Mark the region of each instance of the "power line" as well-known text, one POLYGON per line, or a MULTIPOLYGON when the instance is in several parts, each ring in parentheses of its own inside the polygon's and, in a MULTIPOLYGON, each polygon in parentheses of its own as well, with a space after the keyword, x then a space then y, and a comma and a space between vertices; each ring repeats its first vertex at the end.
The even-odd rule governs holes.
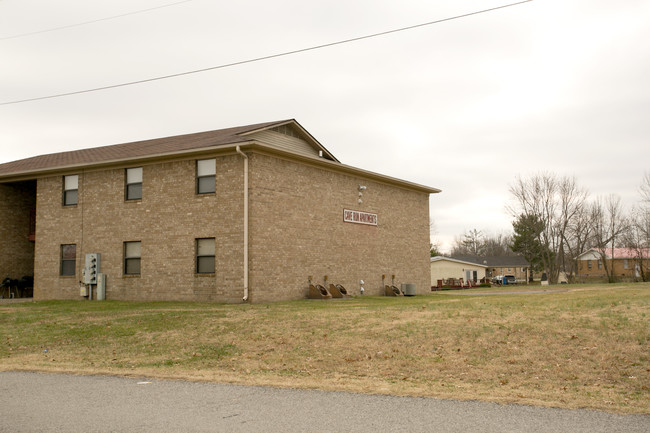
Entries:
POLYGON ((235 62, 201 69, 172 74, 151 78, 83 90, 25 99, 5 102, 0 102, 0 106, 15 104, 75 95, 140 84, 172 78, 193 74, 236 66, 267 60, 291 55, 349 43, 414 29, 444 22, 458 19, 502 9, 534 1, 532 0, 526 0, 509 4, 456 16, 400 28, 353 38, 343 40, 285 52, 235 62))
POLYGON ((146 9, 139 10, 113 16, 93 20, 74 24, 37 31, 25 33, 2 37, 0 37, 0 40, 16 39, 17 38, 29 36, 66 29, 85 25, 120 18, 127 16, 151 11, 193 1, 194 0, 185 0, 177 2, 158 6, 146 9))

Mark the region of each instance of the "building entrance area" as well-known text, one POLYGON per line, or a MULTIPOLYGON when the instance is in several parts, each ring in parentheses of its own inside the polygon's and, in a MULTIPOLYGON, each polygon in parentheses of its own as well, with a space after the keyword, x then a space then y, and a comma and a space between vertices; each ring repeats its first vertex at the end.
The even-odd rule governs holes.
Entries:
POLYGON ((34 263, 36 214, 36 180, 0 184, 0 196, 3 206, 0 212, 0 233, 1 247, 4 253, 0 255, 0 299, 20 298, 33 296, 34 263))

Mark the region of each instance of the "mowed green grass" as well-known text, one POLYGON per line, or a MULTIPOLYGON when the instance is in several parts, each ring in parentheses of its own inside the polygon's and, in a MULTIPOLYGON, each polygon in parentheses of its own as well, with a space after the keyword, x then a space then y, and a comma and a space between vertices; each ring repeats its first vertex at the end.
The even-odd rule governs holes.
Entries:
POLYGON ((25 370, 124 375, 153 378, 172 378, 220 382, 478 400, 572 408, 590 408, 622 413, 650 413, 650 324, 650 283, 629 284, 549 286, 546 293, 484 295, 480 294, 526 290, 524 286, 435 293, 412 297, 360 297, 343 300, 309 300, 258 305, 231 305, 204 303, 160 303, 58 301, 0 304, 0 370, 25 370))

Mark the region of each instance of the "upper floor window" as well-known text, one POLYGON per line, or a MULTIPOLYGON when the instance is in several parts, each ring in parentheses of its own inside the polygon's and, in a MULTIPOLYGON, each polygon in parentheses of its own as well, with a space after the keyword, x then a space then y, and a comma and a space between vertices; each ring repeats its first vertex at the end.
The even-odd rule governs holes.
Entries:
POLYGON ((196 251, 197 253, 196 262, 197 267, 195 272, 199 273, 215 273, 215 238, 204 238, 202 239, 196 239, 196 251))
POLYGON ((63 177, 63 203, 65 206, 76 205, 78 204, 78 175, 68 175, 63 177))
POLYGON ((142 199, 142 167, 135 168, 126 168, 126 176, 125 199, 128 200, 138 200, 142 199))
POLYGON ((62 244, 60 252, 60 276, 74 276, 76 273, 76 244, 62 244))
POLYGON ((197 171, 196 182, 196 190, 198 194, 214 193, 216 190, 216 159, 208 159, 204 160, 197 160, 196 173, 197 171))
POLYGON ((141 272, 141 241, 134 241, 132 242, 124 242, 124 275, 139 275, 141 272))

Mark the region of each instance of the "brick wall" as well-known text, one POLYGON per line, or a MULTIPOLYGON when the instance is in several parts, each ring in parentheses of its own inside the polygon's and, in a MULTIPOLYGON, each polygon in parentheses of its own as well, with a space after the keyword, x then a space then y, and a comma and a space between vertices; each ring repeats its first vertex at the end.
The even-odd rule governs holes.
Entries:
POLYGON ((101 254, 101 272, 107 275, 107 299, 140 300, 182 300, 233 301, 241 299, 242 275, 242 204, 241 195, 243 180, 240 156, 218 157, 217 194, 199 195, 195 194, 195 160, 189 160, 143 165, 143 199, 136 201, 124 201, 124 168, 72 173, 79 174, 79 202, 77 206, 64 207, 61 203, 61 175, 39 179, 38 198, 38 221, 35 265, 37 277, 35 283, 35 299, 79 299, 79 283, 86 253, 97 252, 101 254), (218 240, 215 260, 218 271, 213 275, 196 275, 195 270, 195 238, 214 237, 218 240), (125 276, 123 272, 123 245, 124 241, 141 241, 141 276, 125 276), (77 244, 77 275, 73 277, 59 277, 60 259, 60 244, 77 244))
MULTIPOLYGON (((637 265, 641 265, 638 260, 630 258, 631 259, 614 259, 616 260, 607 259, 607 265, 610 270, 613 265, 614 267, 614 276, 618 278, 635 278, 636 274, 635 270, 637 265)), ((591 268, 589 268, 587 260, 578 260, 578 276, 586 278, 606 278, 605 263, 602 263, 600 269, 598 265, 599 259, 594 259, 589 261, 591 262, 591 268)), ((647 272, 650 268, 648 259, 640 261, 643 263, 643 269, 647 272)))
POLYGON ((527 268, 530 273, 530 268, 520 266, 518 267, 513 266, 509 267, 489 267, 492 276, 496 276, 513 275, 519 283, 526 283, 529 276, 526 271, 522 270, 527 268))
POLYGON ((0 184, 0 202, 2 206, 0 213, 0 240, 4 252, 0 256, 0 281, 8 276, 14 279, 19 279, 25 276, 34 276, 33 266, 34 258, 34 243, 29 241, 30 223, 30 212, 36 207, 35 196, 35 182, 21 182, 10 184, 0 184))
POLYGON ((430 292, 428 194, 411 191, 358 177, 255 153, 250 160, 251 218, 250 251, 252 262, 250 281, 252 289, 251 298, 257 302, 305 297, 308 292, 308 277, 312 276, 317 283, 324 284, 324 276, 328 275, 328 283, 341 284, 355 294, 359 294, 359 281, 364 279, 366 295, 383 295, 382 275, 386 275, 386 282, 390 284, 392 275, 396 275, 395 284, 415 283, 419 294, 430 292), (349 209, 378 214, 378 226, 368 226, 343 222, 343 209, 349 209), (368 187, 363 193, 363 204, 358 204, 359 184, 368 187))
MULTIPOLYGON (((136 201, 124 201, 125 167, 69 173, 79 175, 79 202, 77 206, 62 207, 62 175, 38 179, 38 218, 35 260, 35 299, 79 299, 79 282, 86 252, 101 253, 101 272, 107 275, 107 299, 138 300, 185 300, 240 302, 243 294, 243 159, 239 154, 217 156, 217 194, 199 195, 195 194, 195 159, 143 164, 143 199, 136 201), (216 274, 195 275, 195 238, 216 237, 216 274), (123 276, 123 245, 124 241, 140 241, 142 249, 140 276, 123 276), (77 244, 76 276, 60 277, 60 244, 77 244)), ((366 294, 382 294, 382 273, 390 283, 392 273, 396 275, 395 283, 416 283, 418 293, 428 293, 430 283, 428 194, 395 187, 387 184, 259 153, 250 153, 250 164, 250 301, 257 302, 305 298, 308 291, 308 275, 321 284, 326 274, 333 283, 341 284, 358 294, 359 280, 365 280, 366 294), (343 223, 343 208, 378 214, 377 227, 343 223), (357 204, 359 184, 367 185, 362 204, 357 204)))

